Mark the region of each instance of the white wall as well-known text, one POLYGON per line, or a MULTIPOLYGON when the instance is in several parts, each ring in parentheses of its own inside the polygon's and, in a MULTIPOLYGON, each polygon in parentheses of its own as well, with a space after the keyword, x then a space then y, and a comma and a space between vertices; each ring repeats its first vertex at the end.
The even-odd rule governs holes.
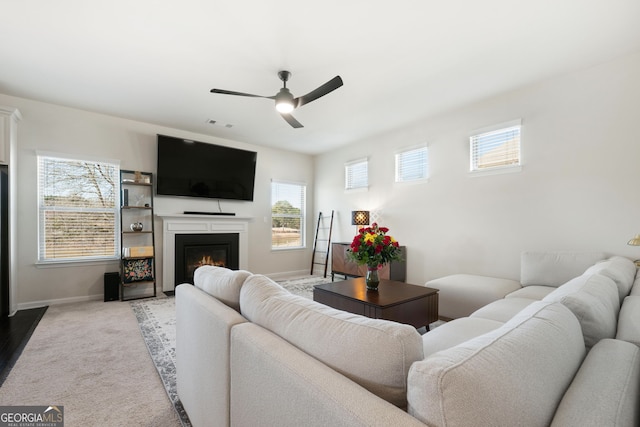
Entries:
MULTIPOLYGON (((0 104, 18 108, 22 115, 18 131, 18 231, 17 278, 17 300, 19 309, 41 305, 102 297, 103 289, 103 273, 118 270, 118 262, 51 267, 37 267, 37 179, 36 150, 47 151, 121 160, 121 168, 156 172, 156 134, 158 133, 258 151, 258 158, 254 202, 221 201, 222 210, 255 218, 249 228, 249 270, 265 274, 305 270, 310 261, 310 250, 272 252, 270 246, 271 237, 270 216, 270 179, 280 179, 308 183, 308 211, 310 219, 306 232, 313 234, 313 161, 310 156, 266 148, 163 127, 4 95, 0 95, 0 104)), ((155 213, 181 213, 186 210, 213 211, 218 210, 217 201, 167 197, 156 197, 155 202, 155 213)), ((156 221, 156 253, 162 254, 162 229, 160 221, 156 221)), ((160 279, 162 269, 162 260, 160 256, 155 269, 160 279)))
POLYGON ((350 223, 350 210, 366 209, 379 213, 380 221, 400 243, 407 246, 408 283, 420 283, 444 275, 463 272, 519 279, 519 253, 524 250, 599 250, 640 259, 640 248, 627 246, 626 242, 640 231, 640 143, 640 52, 593 68, 554 78, 440 116, 428 118, 385 135, 381 135, 316 157, 316 208, 320 210, 338 209, 334 241, 350 241, 355 229, 350 223), (478 177, 470 177, 468 138, 472 130, 508 121, 522 117, 522 172, 478 177), (420 184, 394 184, 394 151, 425 142, 429 144, 430 180, 420 184), (369 156, 369 190, 348 192, 344 190, 344 162, 369 156))

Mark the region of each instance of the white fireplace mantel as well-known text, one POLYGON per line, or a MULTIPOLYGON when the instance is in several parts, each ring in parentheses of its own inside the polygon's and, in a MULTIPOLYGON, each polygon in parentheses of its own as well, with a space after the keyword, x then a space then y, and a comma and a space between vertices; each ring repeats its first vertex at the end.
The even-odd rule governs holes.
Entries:
POLYGON ((163 291, 173 291, 175 287, 175 234, 204 234, 239 233, 239 269, 248 270, 248 224, 253 221, 253 217, 179 214, 156 214, 162 220, 163 242, 163 258, 162 277, 163 291))

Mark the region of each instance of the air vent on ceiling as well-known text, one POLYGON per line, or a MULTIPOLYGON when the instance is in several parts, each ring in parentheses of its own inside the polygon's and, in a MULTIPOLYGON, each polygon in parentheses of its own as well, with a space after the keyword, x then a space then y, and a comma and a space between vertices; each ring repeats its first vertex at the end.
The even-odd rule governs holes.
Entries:
POLYGON ((234 126, 231 124, 226 124, 220 123, 216 120, 212 119, 208 119, 207 122, 209 125, 222 126, 227 128, 231 128, 234 126))

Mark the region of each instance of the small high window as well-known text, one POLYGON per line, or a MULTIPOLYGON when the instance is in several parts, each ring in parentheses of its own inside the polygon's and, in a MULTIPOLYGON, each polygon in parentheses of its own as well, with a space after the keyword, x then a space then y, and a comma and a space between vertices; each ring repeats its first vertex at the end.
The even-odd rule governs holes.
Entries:
POLYGON ((482 130, 470 137, 470 171, 476 171, 494 170, 501 168, 518 168, 521 163, 521 120, 511 122, 482 130))
POLYGON ((428 177, 428 150, 426 146, 422 147, 416 148, 400 152, 395 155, 395 169, 396 173, 395 178, 395 182, 404 182, 422 180, 426 180, 428 177))
POLYGON ((365 159, 356 160, 345 164, 345 189, 350 190, 348 189, 364 188, 368 187, 368 161, 365 157, 365 159))

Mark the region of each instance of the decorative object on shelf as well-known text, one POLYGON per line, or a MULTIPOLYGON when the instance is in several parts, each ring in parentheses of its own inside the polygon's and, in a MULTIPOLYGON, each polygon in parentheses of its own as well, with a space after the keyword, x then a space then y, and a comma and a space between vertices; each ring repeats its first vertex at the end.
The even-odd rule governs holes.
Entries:
POLYGON ((130 225, 130 229, 135 232, 141 232, 143 229, 143 224, 140 222, 135 222, 130 225))
POLYGON ((144 259, 128 259, 123 261, 123 283, 130 283, 144 281, 153 281, 153 258, 146 258, 144 259))
POLYGON ((347 254, 350 259, 358 264, 367 266, 367 272, 365 280, 368 290, 377 290, 379 282, 378 273, 378 269, 383 265, 392 261, 397 261, 401 260, 401 251, 398 242, 391 236, 387 234, 389 230, 387 227, 380 227, 375 223, 368 227, 360 228, 358 234, 354 237, 347 254))

